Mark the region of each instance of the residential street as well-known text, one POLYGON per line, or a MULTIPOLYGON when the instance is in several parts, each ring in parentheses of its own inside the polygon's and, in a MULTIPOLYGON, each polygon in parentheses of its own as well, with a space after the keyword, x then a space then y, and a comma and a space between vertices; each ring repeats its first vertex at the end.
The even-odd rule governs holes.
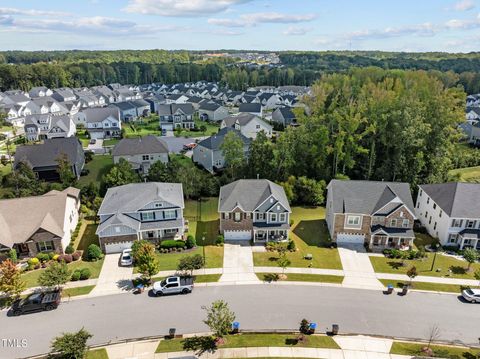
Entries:
POLYGON ((5 312, 0 312, 1 339, 28 339, 28 345, 24 348, 6 348, 3 343, 0 349, 0 358, 17 358, 48 351, 51 339, 62 332, 75 331, 83 327, 94 335, 91 343, 104 343, 113 340, 166 334, 171 327, 176 327, 178 333, 204 332, 209 329, 201 322, 205 315, 200 306, 210 304, 213 300, 224 299, 229 303, 243 329, 296 329, 302 317, 318 323, 319 332, 329 329, 333 323, 340 325, 340 333, 359 333, 414 338, 427 338, 432 325, 437 324, 440 329, 441 339, 453 341, 458 340, 468 344, 478 344, 480 313, 480 305, 462 303, 457 296, 411 292, 405 297, 394 295, 387 296, 378 291, 326 287, 273 285, 232 286, 217 286, 197 288, 191 295, 156 298, 146 295, 113 295, 73 301, 63 304, 55 311, 38 313, 16 317, 7 317, 5 312))

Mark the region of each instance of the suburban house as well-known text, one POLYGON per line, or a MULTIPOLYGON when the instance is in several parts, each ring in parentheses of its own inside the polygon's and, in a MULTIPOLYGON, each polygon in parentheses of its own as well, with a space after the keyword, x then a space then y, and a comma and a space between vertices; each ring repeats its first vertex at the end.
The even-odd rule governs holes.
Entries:
POLYGON ((470 107, 472 108, 468 108, 466 114, 466 120, 475 121, 476 121, 480 120, 480 107, 470 107))
POLYGON ((24 129, 27 141, 35 141, 54 138, 64 138, 74 136, 76 132, 76 127, 70 116, 66 115, 58 116, 54 116, 50 114, 40 114, 36 115, 30 115, 25 117, 24 129))
POLYGON ((199 107, 198 112, 201 120, 214 122, 218 122, 222 120, 229 115, 228 110, 224 107, 214 102, 203 102, 199 107))
POLYGON ((286 241, 289 237, 291 209, 283 187, 268 180, 262 179, 242 179, 221 187, 219 197, 218 211, 220 216, 220 231, 224 236, 225 240, 249 240, 253 239, 254 243, 258 242, 275 241, 286 241))
POLYGON ((78 124, 84 124, 85 127, 92 139, 102 139, 116 137, 120 137, 121 133, 121 124, 119 111, 117 107, 109 106, 110 107, 86 109, 81 111, 75 115, 78 124))
POLYGON ((480 184, 474 183, 469 183, 452 182, 450 183, 420 185, 415 209, 417 217, 432 237, 439 239, 441 245, 448 246, 454 246, 461 249, 469 247, 480 249, 480 184))
POLYGON ((249 146, 251 140, 243 135, 238 131, 233 128, 229 127, 228 128, 224 128, 218 131, 218 133, 199 142, 193 150, 193 154, 192 158, 194 162, 202 166, 208 171, 212 173, 223 169, 225 165, 225 161, 221 147, 226 135, 230 132, 233 132, 241 138, 244 144, 244 151, 245 157, 248 157, 249 146))
POLYGON ((194 111, 193 105, 189 103, 181 104, 177 104, 160 104, 159 108, 160 126, 162 130, 173 130, 176 128, 184 128, 189 129, 194 128, 195 125, 193 117, 194 111))
POLYGON ((124 101, 126 102, 118 102, 111 105, 113 107, 119 108, 118 109, 120 116, 120 120, 124 122, 127 122, 135 120, 138 117, 137 112, 137 108, 133 103, 129 101, 124 101))
POLYGON ((143 174, 147 174, 151 165, 156 162, 160 161, 166 164, 169 160, 168 153, 168 145, 162 140, 153 135, 149 135, 138 138, 125 138, 119 141, 119 142, 114 148, 112 152, 114 164, 117 164, 120 160, 122 158, 126 160, 131 164, 133 169, 143 174))
POLYGON ((165 103, 168 104, 185 104, 189 98, 188 97, 187 95, 183 94, 169 94, 165 99, 165 103))
POLYGON ((178 183, 145 182, 147 183, 135 183, 109 188, 98 212, 100 220, 96 233, 99 237, 100 246, 105 253, 117 253, 132 246, 134 241, 142 239, 158 242, 164 239, 182 239, 184 232, 184 221, 183 217, 184 201, 182 185, 178 183))
POLYGON ((150 103, 142 99, 131 100, 130 102, 134 107, 135 105, 137 117, 145 117, 149 116, 151 112, 150 109, 150 103))
POLYGON ((72 101, 76 100, 76 96, 71 89, 67 88, 59 88, 54 90, 51 96, 54 99, 60 102, 72 101))
POLYGON ((62 254, 70 242, 71 236, 77 225, 79 217, 80 201, 80 189, 69 187, 62 191, 53 190, 41 196, 26 197, 20 198, 0 200, 0 220, 1 224, 0 239, 0 252, 15 249, 19 257, 33 257, 40 252, 54 252, 62 254))
POLYGON ((271 137, 273 128, 272 126, 257 116, 249 113, 239 113, 239 114, 230 116, 223 119, 220 125, 221 129, 226 127, 233 128, 241 132, 244 136, 248 138, 255 139, 259 132, 263 131, 267 137, 271 137))
POLYGON ((271 93, 263 93, 258 96, 258 97, 263 108, 267 110, 277 108, 280 104, 281 102, 279 96, 275 94, 271 93))
POLYGON ((290 107, 281 107, 272 112, 272 122, 276 123, 284 127, 291 126, 296 126, 297 124, 297 120, 295 115, 290 107))
POLYGON ((327 185, 326 220, 331 239, 338 244, 352 244, 365 245, 374 251, 381 251, 386 248, 409 249, 413 245, 414 235, 413 228, 415 217, 415 211, 409 185, 408 183, 367 181, 353 181, 333 180, 327 185))
POLYGON ((80 141, 75 137, 70 137, 66 138, 60 138, 46 139, 42 144, 28 145, 24 145, 18 146, 16 150, 14 167, 17 167, 21 161, 28 164, 37 175, 39 179, 50 181, 58 180, 59 176, 57 171, 58 167, 58 160, 65 155, 71 165, 72 172, 78 180, 85 163, 84 152, 80 141))
POLYGON ((260 103, 244 103, 239 105, 239 112, 249 113, 257 116, 262 117, 263 113, 262 106, 260 103))

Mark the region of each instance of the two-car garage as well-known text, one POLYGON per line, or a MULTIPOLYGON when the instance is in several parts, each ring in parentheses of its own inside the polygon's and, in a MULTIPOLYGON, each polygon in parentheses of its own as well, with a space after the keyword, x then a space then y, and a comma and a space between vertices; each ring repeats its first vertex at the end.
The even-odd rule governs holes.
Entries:
POLYGON ((363 245, 365 240, 365 235, 363 234, 353 233, 339 233, 338 232, 336 241, 338 245, 345 244, 359 244, 363 245))
POLYGON ((228 241, 243 241, 250 240, 252 237, 252 232, 249 230, 224 230, 224 239, 228 241))
POLYGON ((105 244, 105 253, 108 254, 117 253, 121 253, 124 249, 128 249, 132 247, 133 242, 129 241, 128 242, 110 243, 105 244))

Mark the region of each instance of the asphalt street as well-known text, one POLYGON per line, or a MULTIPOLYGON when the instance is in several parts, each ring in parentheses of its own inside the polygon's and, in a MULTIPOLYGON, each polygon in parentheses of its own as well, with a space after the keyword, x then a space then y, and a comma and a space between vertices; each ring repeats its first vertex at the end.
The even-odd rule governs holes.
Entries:
POLYGON ((440 330, 440 339, 478 345, 480 334, 480 304, 465 303, 455 295, 413 292, 404 297, 396 295, 385 295, 378 291, 308 286, 262 285, 197 287, 192 294, 157 298, 144 293, 140 295, 124 294, 77 300, 62 304, 56 311, 29 314, 18 317, 8 317, 6 311, 0 312, 0 358, 17 358, 47 352, 51 339, 63 332, 76 331, 83 327, 95 336, 89 343, 96 344, 123 339, 167 334, 169 328, 175 327, 178 333, 204 332, 209 329, 201 322, 205 315, 201 307, 219 299, 224 299, 229 303, 243 329, 296 329, 302 317, 318 323, 318 331, 328 331, 333 323, 339 324, 340 333, 353 333, 427 339, 433 325, 437 325, 440 330), (16 339, 19 344, 18 348, 9 347, 3 339, 16 339), (26 345, 21 345, 21 339, 26 339, 26 345))

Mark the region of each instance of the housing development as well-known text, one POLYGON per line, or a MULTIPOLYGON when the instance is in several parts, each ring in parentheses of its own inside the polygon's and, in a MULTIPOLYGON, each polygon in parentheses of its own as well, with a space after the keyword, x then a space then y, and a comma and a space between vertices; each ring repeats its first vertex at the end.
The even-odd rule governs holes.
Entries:
POLYGON ((480 53, 471 44, 448 41, 458 36, 471 41, 480 2, 468 1, 373 6, 347 2, 351 11, 361 15, 363 10, 392 22, 391 28, 355 29, 360 20, 331 4, 320 5, 302 0, 295 7, 282 1, 199 1, 127 0, 122 6, 113 1, 73 4, 48 1, 34 9, 8 1, 0 6, 0 31, 16 40, 0 39, 0 358, 150 359, 171 358, 362 358, 407 359, 419 357, 480 358, 480 53), (457 19, 406 27, 418 9, 419 17, 457 15, 457 19), (349 21, 344 30, 329 27, 326 14, 349 21), (47 37, 65 51, 46 44, 47 37))

